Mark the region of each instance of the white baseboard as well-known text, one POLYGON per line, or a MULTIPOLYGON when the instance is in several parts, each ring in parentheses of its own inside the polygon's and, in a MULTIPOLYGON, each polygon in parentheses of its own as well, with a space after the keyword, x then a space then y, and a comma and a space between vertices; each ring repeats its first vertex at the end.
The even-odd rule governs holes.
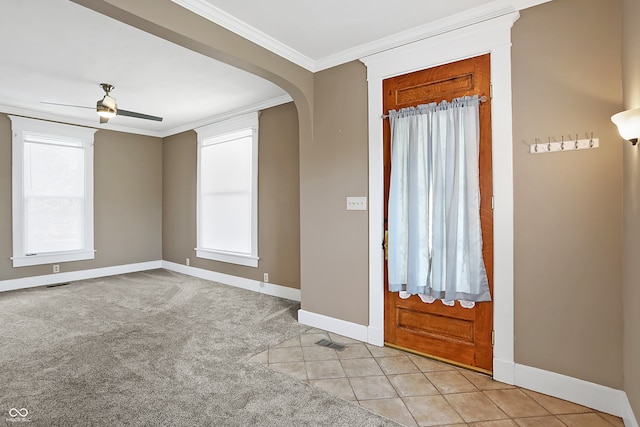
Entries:
POLYGON ((515 385, 575 403, 623 418, 626 427, 638 427, 637 423, 625 392, 615 389, 564 375, 520 364, 515 364, 515 385))
POLYGON ((162 261, 153 261, 92 269, 35 276, 0 281, 0 292, 63 283, 68 282, 115 275, 162 268, 162 261))
POLYGON ((380 347, 384 346, 384 330, 380 328, 377 328, 369 326, 367 329, 367 342, 370 344, 375 345, 380 347))
POLYGON ((365 342, 367 342, 368 335, 367 326, 362 325, 334 318, 300 309, 298 312, 298 322, 310 326, 341 335, 350 338, 365 342))
POLYGON ((497 381, 512 385, 516 384, 515 383, 515 364, 511 361, 507 361, 495 358, 493 360, 493 378, 497 381))
POLYGON ((162 261, 162 268, 191 276, 224 284, 269 295, 283 298, 295 301, 300 301, 301 297, 301 290, 271 283, 260 282, 256 280, 239 277, 176 263, 168 261, 162 261))

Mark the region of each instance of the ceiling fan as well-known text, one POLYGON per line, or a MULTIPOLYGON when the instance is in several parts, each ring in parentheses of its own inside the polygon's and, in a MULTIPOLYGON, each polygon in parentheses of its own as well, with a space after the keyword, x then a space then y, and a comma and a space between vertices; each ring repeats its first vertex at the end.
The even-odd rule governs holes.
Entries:
MULTIPOLYGON (((121 109, 117 107, 116 99, 110 96, 110 92, 116 88, 112 85, 107 83, 101 83, 100 85, 105 93, 102 99, 98 100, 95 108, 97 113, 100 117, 100 123, 107 123, 109 119, 114 117, 117 115, 156 121, 162 121, 163 117, 154 116, 136 112, 121 109)), ((64 106, 93 109, 93 107, 57 103, 47 102, 40 102, 44 104, 64 106)))

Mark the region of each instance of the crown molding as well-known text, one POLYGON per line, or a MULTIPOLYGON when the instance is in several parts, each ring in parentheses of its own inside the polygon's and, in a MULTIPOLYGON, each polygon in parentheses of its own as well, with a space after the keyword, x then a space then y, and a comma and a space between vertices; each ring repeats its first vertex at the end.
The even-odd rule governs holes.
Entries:
POLYGON ((553 0, 497 0, 487 4, 419 26, 367 43, 315 60, 292 48, 209 3, 205 0, 171 0, 175 3, 227 29, 312 72, 317 72, 367 56, 451 31, 544 3, 553 0))
POLYGON ((232 32, 298 65, 310 71, 314 72, 315 61, 296 50, 272 37, 253 27, 204 0, 171 0, 171 1, 212 22, 223 27, 232 32))
POLYGON ((357 46, 334 55, 328 56, 316 62, 316 67, 318 71, 398 47, 466 27, 515 12, 511 1, 499 1, 433 21, 423 25, 409 29, 375 41, 357 46))

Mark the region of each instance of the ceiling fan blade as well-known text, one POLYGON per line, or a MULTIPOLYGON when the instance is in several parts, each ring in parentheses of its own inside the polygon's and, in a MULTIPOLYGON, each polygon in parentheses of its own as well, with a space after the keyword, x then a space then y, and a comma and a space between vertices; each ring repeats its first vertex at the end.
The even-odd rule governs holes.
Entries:
POLYGON ((143 119, 157 121, 161 121, 164 119, 161 117, 155 116, 139 113, 121 109, 117 108, 117 115, 130 117, 143 119))
POLYGON ((61 103, 57 103, 41 101, 42 104, 70 107, 79 108, 91 109, 95 109, 95 107, 82 106, 78 105, 66 104, 61 103))

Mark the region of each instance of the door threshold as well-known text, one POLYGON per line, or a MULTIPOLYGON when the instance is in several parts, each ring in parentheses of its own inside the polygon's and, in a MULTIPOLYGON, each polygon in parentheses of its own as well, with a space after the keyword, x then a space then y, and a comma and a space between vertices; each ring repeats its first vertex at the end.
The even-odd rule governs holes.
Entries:
POLYGON ((481 368, 468 365, 441 357, 435 356, 417 351, 393 344, 386 342, 383 344, 388 347, 394 348, 402 351, 414 354, 431 359, 446 363, 455 366, 463 368, 480 373, 488 375, 493 377, 492 371, 486 370, 481 368))

